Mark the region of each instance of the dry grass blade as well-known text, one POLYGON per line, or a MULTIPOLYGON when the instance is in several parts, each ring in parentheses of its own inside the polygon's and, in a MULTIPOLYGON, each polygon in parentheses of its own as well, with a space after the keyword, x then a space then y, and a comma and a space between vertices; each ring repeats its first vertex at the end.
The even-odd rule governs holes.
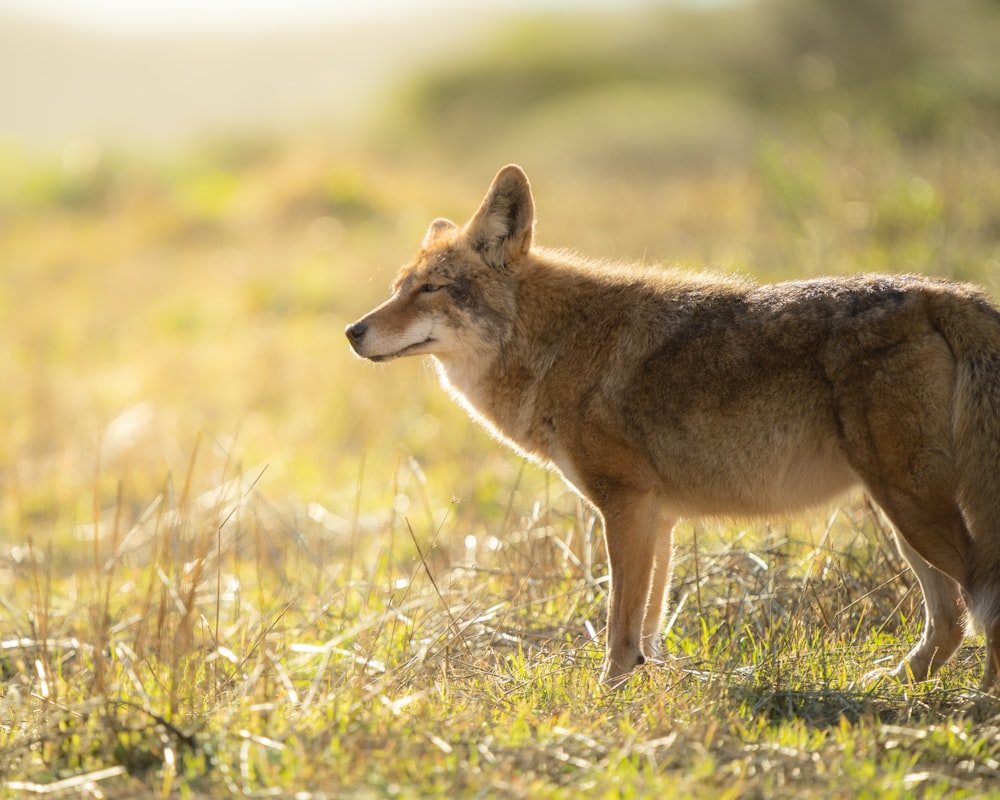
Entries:
POLYGON ((12 781, 4 784, 3 788, 12 791, 35 795, 52 795, 66 793, 72 791, 89 794, 93 794, 96 784, 126 774, 126 768, 119 766, 114 766, 75 776, 46 784, 42 784, 20 781, 12 781))

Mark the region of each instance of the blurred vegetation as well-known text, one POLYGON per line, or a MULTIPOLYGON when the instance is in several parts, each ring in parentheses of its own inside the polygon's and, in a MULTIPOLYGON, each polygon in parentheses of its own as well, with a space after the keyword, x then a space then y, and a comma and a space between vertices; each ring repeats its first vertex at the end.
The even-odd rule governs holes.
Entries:
POLYGON ((540 146, 552 154, 597 155, 579 148, 595 139, 609 170, 621 169, 620 161, 645 167, 752 153, 753 137, 762 133, 792 138, 838 124, 829 115, 840 115, 862 130, 880 128, 909 143, 967 134, 969 126, 996 126, 1000 112, 1000 10, 995 2, 968 0, 945 4, 927 0, 762 0, 710 10, 627 11, 611 16, 534 18, 512 26, 472 59, 449 64, 416 79, 403 92, 389 135, 422 136, 422 141, 488 149, 511 139, 519 145, 528 130, 559 137, 558 144, 546 136, 540 146))
POLYGON ((220 791, 249 795, 295 784, 336 795, 365 784, 370 796, 460 792, 536 797, 619 791, 619 780, 670 796, 763 796, 790 787, 831 796, 902 796, 915 786, 935 797, 960 784, 977 793, 996 775, 997 732, 968 709, 963 692, 979 671, 976 646, 926 690, 861 691, 852 682, 877 659, 893 660, 916 633, 917 599, 863 500, 776 527, 689 524, 680 535, 679 609, 666 649, 683 660, 655 671, 617 701, 603 697, 594 683, 599 652, 584 631, 602 623, 604 582, 593 518, 558 481, 501 450, 446 398, 426 366, 412 360, 374 368, 351 357, 341 329, 375 304, 434 216, 468 217, 500 164, 518 160, 532 178, 540 220, 538 242, 602 257, 700 265, 775 279, 864 270, 922 272, 977 281, 1000 297, 1000 4, 974 0, 763 0, 712 10, 663 9, 514 19, 479 46, 466 41, 393 89, 363 136, 307 129, 281 138, 240 133, 164 154, 141 153, 80 135, 52 154, 0 143, 0 585, 0 780, 48 783, 107 765, 127 766, 131 784, 171 795, 220 791))

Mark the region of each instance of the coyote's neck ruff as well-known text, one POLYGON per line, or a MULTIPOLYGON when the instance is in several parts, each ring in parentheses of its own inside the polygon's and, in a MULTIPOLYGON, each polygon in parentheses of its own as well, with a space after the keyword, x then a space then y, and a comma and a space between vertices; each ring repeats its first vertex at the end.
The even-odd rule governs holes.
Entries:
POLYGON ((377 361, 408 355, 433 355, 443 383, 467 409, 499 438, 554 469, 601 513, 611 571, 608 646, 601 679, 619 685, 636 665, 657 654, 669 582, 673 525, 682 516, 783 513, 824 501, 860 482, 896 526, 898 546, 916 573, 924 594, 927 619, 922 639, 892 674, 920 681, 955 651, 964 636, 966 608, 987 633, 988 660, 982 685, 992 690, 1000 673, 1000 313, 974 288, 917 276, 858 276, 766 285, 683 272, 595 264, 533 246, 534 207, 527 178, 517 166, 501 169, 477 213, 463 227, 442 219, 432 223, 416 257, 395 277, 390 298, 345 331, 358 355, 377 361))

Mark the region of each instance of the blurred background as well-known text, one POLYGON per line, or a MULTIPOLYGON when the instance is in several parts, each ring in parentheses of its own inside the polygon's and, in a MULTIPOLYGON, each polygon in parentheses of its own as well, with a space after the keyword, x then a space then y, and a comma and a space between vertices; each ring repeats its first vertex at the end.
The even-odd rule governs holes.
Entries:
POLYGON ((866 270, 922 272, 976 281, 1000 293, 1000 5, 994 0, 805 0, 432 3, 403 0, 131 3, 120 0, 2 0, 0 12, 0 525, 8 542, 68 534, 114 507, 137 519, 167 481, 210 487, 228 470, 258 477, 280 519, 335 534, 409 510, 436 525, 446 512, 461 530, 497 527, 523 485, 519 461, 488 442, 445 397, 424 365, 413 361, 375 368, 351 358, 341 330, 383 297, 387 284, 434 216, 468 217, 501 164, 521 162, 533 181, 539 215, 538 242, 601 257, 697 265, 769 279, 866 270))

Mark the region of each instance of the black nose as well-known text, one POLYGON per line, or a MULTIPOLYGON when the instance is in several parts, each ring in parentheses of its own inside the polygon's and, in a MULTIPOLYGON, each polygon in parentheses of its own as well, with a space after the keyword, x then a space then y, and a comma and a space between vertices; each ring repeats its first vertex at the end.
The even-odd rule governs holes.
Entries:
POLYGON ((358 322, 348 325, 345 329, 345 334, 352 343, 359 343, 364 337, 369 327, 364 322, 358 322))

